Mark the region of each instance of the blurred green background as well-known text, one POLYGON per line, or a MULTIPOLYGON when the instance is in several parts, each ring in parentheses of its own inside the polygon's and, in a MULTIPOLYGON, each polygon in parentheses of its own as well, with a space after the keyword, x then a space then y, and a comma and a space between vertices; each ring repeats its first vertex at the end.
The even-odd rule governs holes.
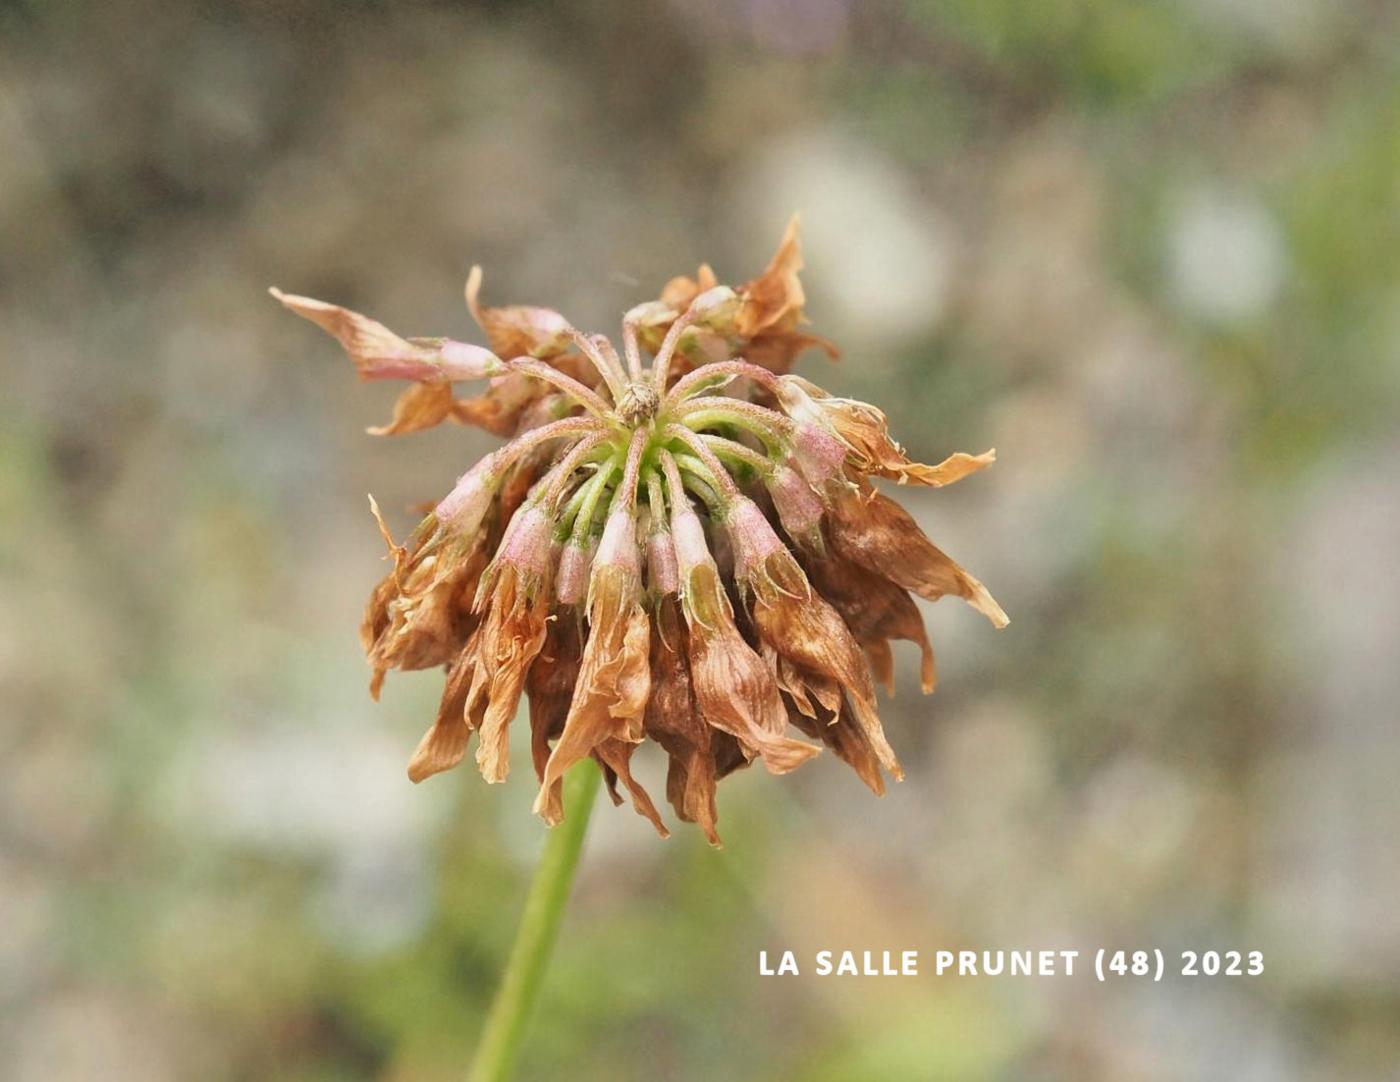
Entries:
POLYGON ((446 1080, 462 1076, 542 838, 523 742, 508 786, 489 788, 465 768, 413 788, 403 765, 437 705, 438 674, 397 675, 373 705, 355 629, 383 552, 364 500, 373 491, 399 531, 493 440, 460 427, 377 441, 362 430, 387 418, 395 388, 359 385, 337 350, 266 297, 269 284, 359 307, 403 332, 475 338, 460 293, 470 263, 485 265, 484 299, 556 305, 581 326, 613 332, 622 310, 706 259, 731 283, 760 270, 793 209, 804 216, 810 317, 847 352, 839 366, 810 355, 797 369, 833 390, 882 403, 915 458, 998 447, 998 466, 944 493, 900 492, 936 540, 987 582, 1014 621, 1001 634, 952 600, 928 609, 943 682, 931 700, 917 695, 917 650, 899 648, 900 692, 884 713, 910 777, 877 801, 830 755, 783 780, 749 770, 720 787, 722 852, 685 826, 664 843, 629 809, 600 809, 522 1072, 535 1079, 1395 1079, 1400 1048, 1400 731, 1400 500, 1400 8, 1380 0, 726 0, 705 4, 72 3, 31 0, 0 11, 0 1076, 7 1080, 446 1080), (1163 981, 759 978, 758 950, 1101 947, 1264 950, 1264 977, 1163 981))

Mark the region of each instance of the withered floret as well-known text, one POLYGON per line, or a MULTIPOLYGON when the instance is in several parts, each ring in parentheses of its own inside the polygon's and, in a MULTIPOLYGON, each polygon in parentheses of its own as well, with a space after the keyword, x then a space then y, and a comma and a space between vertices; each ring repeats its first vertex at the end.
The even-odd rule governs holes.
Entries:
POLYGON ((477 733, 476 763, 487 781, 504 782, 509 770, 508 731, 523 696, 528 698, 532 761, 540 784, 534 810, 552 826, 563 818, 561 776, 583 758, 598 761, 616 803, 623 791, 664 837, 663 818, 630 767, 635 749, 650 739, 669 757, 665 794, 677 814, 717 844, 716 781, 757 759, 774 775, 792 771, 829 746, 876 793, 903 774, 877 715, 876 683, 893 692, 892 640, 909 640, 921 648, 923 692, 935 686, 933 652, 911 593, 930 600, 957 594, 1001 628, 1008 619, 983 585, 933 544, 904 509, 874 488, 873 478, 940 487, 990 465, 995 454, 953 454, 935 466, 912 462, 889 434, 886 416, 873 405, 835 397, 787 370, 810 345, 837 355, 830 343, 804 331, 801 248, 795 218, 765 271, 734 289, 721 285, 706 264, 694 278, 677 278, 624 317, 621 356, 606 337, 582 334, 551 308, 481 305, 479 268, 467 279, 466 301, 491 348, 440 338, 402 338, 374 320, 339 306, 272 291, 277 300, 337 338, 365 379, 407 379, 390 423, 370 432, 400 435, 451 420, 508 436, 508 442, 470 468, 400 546, 371 502, 394 566, 371 594, 361 631, 376 698, 386 672, 443 666, 447 678, 438 715, 410 760, 414 782, 459 764, 477 733), (457 399, 454 383, 489 380, 483 394, 457 399))

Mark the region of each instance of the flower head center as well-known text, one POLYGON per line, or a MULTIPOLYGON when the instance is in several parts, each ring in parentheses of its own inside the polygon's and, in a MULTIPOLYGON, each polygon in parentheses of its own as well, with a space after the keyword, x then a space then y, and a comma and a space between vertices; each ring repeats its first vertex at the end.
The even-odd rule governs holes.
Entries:
POLYGON ((616 407, 617 416, 627 425, 634 427, 653 417, 656 413, 660 403, 659 395, 649 381, 633 380, 625 389, 619 398, 616 407))

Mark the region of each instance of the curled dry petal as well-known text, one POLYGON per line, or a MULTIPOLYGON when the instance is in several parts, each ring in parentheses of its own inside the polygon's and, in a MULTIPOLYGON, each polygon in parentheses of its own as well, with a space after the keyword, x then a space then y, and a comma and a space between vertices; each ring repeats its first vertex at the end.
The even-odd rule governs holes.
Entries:
POLYGON ((862 728, 853 718, 849 704, 843 704, 839 712, 833 716, 830 712, 822 716, 810 716, 790 706, 789 717, 793 724, 809 736, 820 740, 833 751, 839 759, 851 766, 861 780, 877 795, 884 795, 885 785, 881 770, 881 759, 862 728))
POLYGON ((507 566, 498 577, 490 607, 483 621, 477 663, 468 695, 468 711, 484 698, 486 705, 481 721, 476 763, 487 782, 504 782, 508 772, 508 726, 515 714, 524 685, 526 674, 545 642, 550 599, 549 582, 527 583, 526 577, 515 566, 507 566))
POLYGON ((785 375, 778 380, 777 399, 792 418, 823 429, 840 441, 852 466, 864 474, 872 474, 896 480, 901 484, 909 481, 934 487, 951 484, 993 463, 995 459, 994 449, 978 455, 956 452, 935 466, 912 462, 889 434, 887 416, 874 406, 851 399, 833 397, 801 377, 785 375))
POLYGON ((603 768, 610 795, 615 805, 621 805, 622 799, 616 789, 617 781, 621 781, 630 794, 635 810, 651 822, 661 837, 668 837, 669 833, 655 805, 646 791, 634 778, 630 769, 630 761, 637 744, 614 738, 608 738, 599 743, 593 750, 593 756, 603 768))
POLYGON ((504 364, 493 352, 478 346, 443 338, 404 339, 373 319, 343 307, 305 297, 286 294, 274 288, 270 291, 285 307, 319 326, 338 340, 364 379, 403 379, 432 382, 481 379, 504 371, 504 364))
POLYGON ((744 353, 749 361, 779 372, 786 372, 799 353, 812 346, 819 347, 835 360, 839 352, 829 340, 797 330, 804 318, 805 295, 798 275, 803 265, 798 217, 794 215, 789 222, 778 248, 767 267, 759 276, 740 287, 741 306, 735 318, 736 329, 745 343, 744 353))
POLYGON ((404 339, 369 317, 342 307, 310 298, 286 294, 274 288, 270 292, 287 308, 314 323, 336 338, 351 358, 362 380, 399 379, 418 381, 398 397, 389 424, 368 428, 372 435, 396 435, 418 431, 435 426, 454 414, 455 402, 450 386, 451 381, 480 379, 505 371, 502 361, 488 349, 443 338, 404 339))
POLYGON ((906 590, 887 578, 826 550, 819 554, 808 554, 805 566, 813 584, 836 610, 866 652, 874 676, 892 695, 894 688, 893 658, 888 640, 898 639, 917 643, 922 652, 921 679, 923 693, 930 694, 936 685, 935 657, 919 610, 906 590))
POLYGON ((521 420, 538 398, 540 392, 536 381, 521 373, 511 373, 493 379, 485 392, 480 395, 455 401, 451 416, 457 423, 481 428, 501 437, 515 436, 521 428, 521 420))
POLYGON ((561 735, 580 668, 583 642, 581 620, 572 614, 562 614, 549 621, 545 644, 527 674, 532 758, 543 796, 539 813, 549 825, 556 825, 562 818, 562 780, 556 780, 549 787, 544 787, 545 769, 551 753, 550 743, 561 735))
POLYGON ((1008 617, 980 582, 934 545, 902 506, 878 493, 842 493, 832 502, 827 529, 836 552, 933 602, 948 593, 961 597, 999 628, 1008 625, 1008 617))
POLYGON ((466 303, 473 317, 486 335, 493 350, 502 357, 528 356, 543 359, 557 356, 568 351, 570 344, 570 324, 559 312, 546 308, 522 305, 491 307, 480 305, 479 297, 482 274, 480 266, 472 266, 465 288, 466 303))
MULTIPOLYGON (((478 565, 483 556, 469 562, 453 558, 451 546, 469 544, 484 555, 486 535, 480 531, 469 541, 438 523, 427 536, 446 539, 422 565, 441 567, 447 582, 475 566, 469 587, 464 578, 453 598, 459 612, 469 588, 473 594, 470 640, 454 662, 448 682, 456 717, 446 716, 450 697, 444 696, 443 710, 410 762, 409 775, 415 782, 458 763, 466 731, 481 729, 477 760, 487 781, 504 781, 508 768, 506 728, 517 707, 526 672, 543 644, 549 609, 548 561, 531 553, 522 561, 503 541, 495 561, 489 568, 478 565)), ((516 546, 535 529, 533 517, 526 513, 513 518, 506 537, 516 536, 516 546)), ((409 668, 400 659, 392 667, 409 668)), ((372 663, 377 659, 374 651, 368 646, 372 663)), ((435 515, 427 521, 439 523, 435 515)))
POLYGON ((408 775, 411 781, 418 783, 434 774, 454 768, 464 757, 471 732, 480 726, 484 703, 477 702, 468 714, 468 695, 476 665, 476 656, 481 636, 477 631, 470 638, 450 667, 439 710, 436 720, 420 741, 409 762, 408 775))
POLYGON ((893 476, 901 483, 911 481, 932 487, 941 487, 955 482, 990 465, 995 461, 996 453, 994 448, 980 454, 974 455, 962 452, 955 452, 936 465, 928 465, 907 461, 891 464, 882 464, 880 469, 872 471, 887 477, 893 476))
POLYGON ((784 735, 787 719, 774 673, 741 636, 729 617, 714 631, 698 623, 691 623, 688 644, 688 659, 695 698, 703 717, 711 725, 736 737, 750 755, 757 754, 771 773, 782 774, 791 771, 818 753, 819 749, 784 735))
POLYGON ((779 327, 796 325, 805 304, 805 295, 798 275, 803 265, 801 247, 799 219, 795 214, 789 221, 778 248, 761 274, 741 287, 742 304, 735 321, 740 333, 750 338, 779 327))
MULTIPOLYGON (((876 705, 873 680, 864 653, 839 614, 809 586, 802 575, 803 593, 756 580, 752 616, 762 641, 793 665, 799 677, 819 685, 817 698, 821 700, 820 687, 843 689, 853 705, 854 715, 866 739, 884 767, 898 779, 903 777, 901 768, 884 735, 876 705)), ((801 576, 794 563, 792 570, 801 576)))
MULTIPOLYGON (((451 416, 457 423, 482 428, 502 437, 513 437, 538 424, 538 410, 544 401, 557 399, 540 380, 522 372, 510 372, 491 379, 486 391, 478 396, 456 400, 451 416)), ((588 384, 595 374, 589 365, 575 354, 559 354, 546 358, 549 366, 577 381, 588 384)))
POLYGON ((535 811, 546 811, 549 791, 569 767, 590 754, 597 754, 633 793, 635 806, 664 830, 649 799, 639 798, 628 767, 630 756, 609 742, 636 744, 643 739, 642 717, 650 691, 649 643, 651 622, 641 602, 640 572, 634 520, 628 509, 618 508, 611 513, 596 555, 588 590, 589 634, 583 649, 579 674, 563 730, 546 764, 535 811))
POLYGON ((785 702, 790 701, 805 717, 816 718, 823 709, 830 715, 840 710, 843 699, 842 689, 836 681, 809 670, 805 672, 788 657, 778 652, 771 643, 762 642, 762 654, 774 671, 785 702))
POLYGON ((678 276, 668 281, 661 291, 660 300, 677 315, 687 309, 696 296, 713 288, 718 284, 718 279, 709 264, 701 264, 694 279, 684 276, 678 276))
POLYGON ((681 820, 698 823, 712 846, 721 844, 716 828, 716 761, 712 749, 714 733, 701 715, 693 693, 686 657, 686 630, 674 595, 659 600, 655 618, 656 630, 651 643, 652 692, 644 716, 645 735, 658 742, 668 754, 667 797, 681 820))
POLYGON ((361 625, 361 641, 374 672, 370 692, 377 698, 387 669, 417 670, 447 663, 457 654, 476 622, 470 602, 486 564, 485 537, 446 537, 430 515, 412 535, 408 546, 395 545, 373 499, 371 506, 396 566, 372 591, 361 625))
MULTIPOLYGON (((799 220, 794 216, 788 225, 777 250, 764 271, 735 290, 739 304, 711 313, 703 323, 687 332, 680 352, 700 364, 741 354, 751 362, 777 372, 786 372, 799 354, 810 347, 819 347, 834 359, 839 352, 831 341, 798 329, 804 321, 805 295, 798 276, 802 266, 799 220)), ((698 298, 716 288, 717 280, 711 267, 702 264, 695 278, 677 277, 667 282, 660 293, 661 307, 647 310, 638 321, 643 343, 655 352, 670 324, 698 298)))
MULTIPOLYGON (((740 635, 715 562, 708 549, 698 517, 688 504, 673 498, 671 525, 680 573, 682 609, 688 626, 687 648, 692 690, 702 715, 711 726, 737 737, 749 755, 758 754, 772 773, 791 771, 819 750, 784 735, 787 720, 774 673, 740 635)), ((763 539, 755 539, 755 546, 763 546, 763 539)))
POLYGON ((418 383, 401 392, 395 402, 391 419, 387 425, 371 426, 366 429, 368 434, 378 436, 400 435, 423 430, 436 426, 451 415, 455 401, 448 383, 418 383))
MULTIPOLYGON (((658 350, 671 324, 687 310, 696 297, 718 285, 715 273, 708 264, 702 264, 695 278, 680 275, 671 279, 662 287, 659 299, 639 305, 629 311, 627 319, 635 329, 642 344, 653 353, 658 350)), ((710 332, 709 337, 723 340, 720 336, 710 332)), ((705 333, 702 328, 691 334, 705 333)))
POLYGON ((632 592, 620 579, 616 567, 595 568, 589 633, 569 711, 561 734, 546 765, 541 790, 535 806, 537 814, 546 811, 548 791, 570 766, 594 752, 604 742, 613 739, 635 744, 643 738, 642 716, 650 690, 649 646, 651 621, 635 597, 624 596, 632 592))

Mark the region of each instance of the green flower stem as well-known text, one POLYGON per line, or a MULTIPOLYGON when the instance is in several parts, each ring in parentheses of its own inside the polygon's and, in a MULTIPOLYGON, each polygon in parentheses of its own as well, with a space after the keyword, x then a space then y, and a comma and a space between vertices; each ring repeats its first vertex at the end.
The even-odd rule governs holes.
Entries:
POLYGON ((770 451, 783 449, 786 436, 793 428, 791 420, 766 408, 731 400, 737 407, 752 406, 752 411, 745 411, 728 406, 716 407, 708 404, 718 400, 711 398, 696 398, 683 403, 673 414, 688 428, 695 431, 718 425, 731 425, 749 432, 760 438, 770 451))
POLYGON ((570 539, 574 544, 582 546, 586 544, 599 503, 608 484, 621 464, 620 455, 614 454, 582 487, 587 489, 572 525, 570 539))
POLYGON ((503 1082, 514 1074, 532 1009, 537 999, 569 895, 602 774, 592 760, 584 760, 569 771, 564 780, 564 805, 567 813, 562 823, 550 831, 527 896, 519 928, 497 993, 489 1010, 469 1077, 472 1082, 503 1082))

